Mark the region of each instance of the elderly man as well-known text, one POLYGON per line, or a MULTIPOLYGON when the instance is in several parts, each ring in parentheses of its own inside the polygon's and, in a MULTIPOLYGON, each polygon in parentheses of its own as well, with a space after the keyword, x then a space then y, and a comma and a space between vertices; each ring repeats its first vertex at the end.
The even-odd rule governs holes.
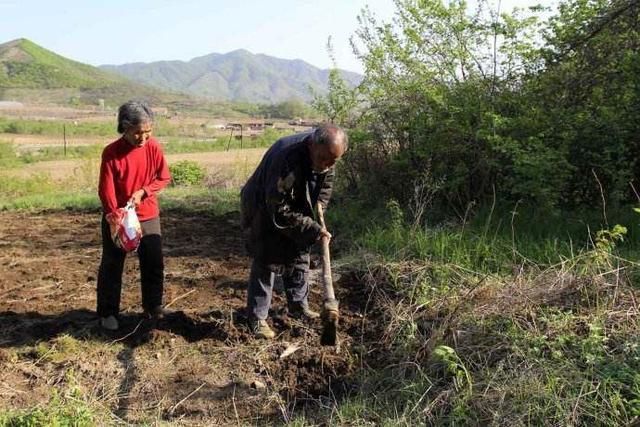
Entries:
POLYGON ((314 209, 319 201, 323 208, 328 204, 332 191, 336 161, 340 159, 348 148, 348 138, 343 130, 333 125, 322 125, 313 131, 289 136, 280 139, 267 151, 258 167, 241 191, 242 213, 242 226, 248 233, 247 247, 253 258, 248 286, 247 307, 249 326, 256 337, 270 339, 276 336, 266 321, 271 302, 275 274, 281 274, 288 303, 288 312, 291 317, 308 319, 317 318, 318 314, 309 308, 308 291, 309 250, 312 244, 323 237, 331 238, 331 234, 315 220, 314 209))
POLYGON ((135 206, 142 230, 142 237, 137 251, 140 263, 142 302, 145 313, 150 317, 156 319, 161 317, 166 313, 162 306, 164 270, 158 200, 156 194, 170 182, 169 170, 160 145, 156 139, 152 137, 153 115, 151 108, 143 102, 130 101, 119 107, 117 130, 121 137, 104 148, 102 156, 98 193, 103 207, 102 228, 102 257, 98 273, 97 294, 97 310, 101 326, 108 330, 117 330, 121 292, 122 276, 126 253, 115 244, 112 238, 117 216, 116 211, 130 202, 135 206))

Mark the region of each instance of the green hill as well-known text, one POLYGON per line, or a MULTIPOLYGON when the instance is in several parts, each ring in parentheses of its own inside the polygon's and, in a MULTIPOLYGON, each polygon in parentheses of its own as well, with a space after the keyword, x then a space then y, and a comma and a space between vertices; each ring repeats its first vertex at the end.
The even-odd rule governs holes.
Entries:
POLYGON ((122 83, 123 79, 105 72, 89 65, 70 60, 45 49, 26 39, 19 39, 0 45, 0 87, 15 88, 48 89, 76 87, 81 88, 95 88, 108 86, 114 84, 122 83))
POLYGON ((61 104, 96 104, 100 98, 109 104, 117 104, 131 98, 142 98, 157 104, 178 103, 192 103, 191 97, 181 94, 176 94, 133 82, 123 77, 92 66, 68 59, 44 48, 26 39, 18 39, 0 45, 0 100, 11 100, 45 102, 61 104))
MULTIPOLYGON (((283 59, 261 54, 254 54, 245 50, 237 50, 224 54, 214 53, 196 58, 189 61, 163 61, 148 63, 135 63, 119 65, 102 65, 101 69, 115 72, 138 82, 166 90, 173 90, 216 101, 228 101, 274 103, 294 99, 309 101, 312 97, 311 88, 316 92, 323 93, 327 92, 329 69, 322 70, 298 59, 294 60, 283 59)), ((343 77, 350 85, 355 86, 361 81, 362 76, 354 72, 341 71, 343 77)))

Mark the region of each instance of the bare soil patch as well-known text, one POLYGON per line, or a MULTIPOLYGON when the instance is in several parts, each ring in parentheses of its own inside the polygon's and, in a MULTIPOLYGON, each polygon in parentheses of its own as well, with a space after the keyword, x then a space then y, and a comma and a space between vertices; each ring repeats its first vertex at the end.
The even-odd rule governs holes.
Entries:
MULTIPOLYGON (((290 320, 282 311, 286 303, 280 292, 274 297, 272 323, 278 335, 271 343, 254 339, 244 326, 245 290, 250 261, 245 254, 237 213, 215 216, 205 213, 165 211, 162 218, 166 271, 165 301, 176 312, 154 326, 141 317, 138 265, 134 255, 127 260, 123 284, 121 330, 109 335, 99 330, 94 312, 96 276, 100 255, 99 212, 66 212, 38 213, 0 212, 0 347, 0 411, 30 408, 48 401, 54 388, 60 390, 73 386, 81 391, 86 401, 113 417, 129 423, 169 421, 200 425, 281 423, 300 411, 337 401, 356 384, 360 363, 356 354, 365 336, 373 334, 365 320, 368 297, 354 275, 345 274, 336 286, 341 303, 340 348, 319 346, 320 323, 308 324, 290 320), (281 359, 283 352, 297 348, 293 353, 281 359)), ((318 282, 312 286, 311 305, 319 309, 322 298, 318 282)))

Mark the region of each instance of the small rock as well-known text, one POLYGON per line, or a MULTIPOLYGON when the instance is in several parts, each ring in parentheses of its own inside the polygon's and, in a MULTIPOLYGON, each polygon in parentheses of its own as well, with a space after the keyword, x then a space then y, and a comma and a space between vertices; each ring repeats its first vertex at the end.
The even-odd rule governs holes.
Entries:
POLYGON ((265 384, 260 381, 256 380, 251 383, 250 387, 257 390, 262 390, 266 388, 266 384, 265 384))
POLYGON ((291 344, 287 346, 287 347, 278 358, 283 359, 297 351, 299 348, 300 350, 300 346, 296 344, 291 344))

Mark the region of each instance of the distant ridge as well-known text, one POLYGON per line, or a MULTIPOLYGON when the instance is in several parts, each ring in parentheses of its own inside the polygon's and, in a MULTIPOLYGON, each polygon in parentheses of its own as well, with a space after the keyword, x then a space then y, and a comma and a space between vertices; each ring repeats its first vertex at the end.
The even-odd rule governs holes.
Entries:
MULTIPOLYGON (((120 65, 102 65, 101 69, 117 73, 138 82, 166 90, 177 91, 217 101, 241 101, 274 103, 292 99, 309 101, 312 97, 309 87, 320 94, 327 91, 329 70, 322 70, 301 60, 286 60, 262 54, 254 54, 246 50, 240 49, 225 54, 213 53, 186 61, 161 61, 149 63, 132 63, 120 65)), ((354 72, 341 71, 343 77, 350 85, 355 86, 361 81, 362 76, 354 72)))

